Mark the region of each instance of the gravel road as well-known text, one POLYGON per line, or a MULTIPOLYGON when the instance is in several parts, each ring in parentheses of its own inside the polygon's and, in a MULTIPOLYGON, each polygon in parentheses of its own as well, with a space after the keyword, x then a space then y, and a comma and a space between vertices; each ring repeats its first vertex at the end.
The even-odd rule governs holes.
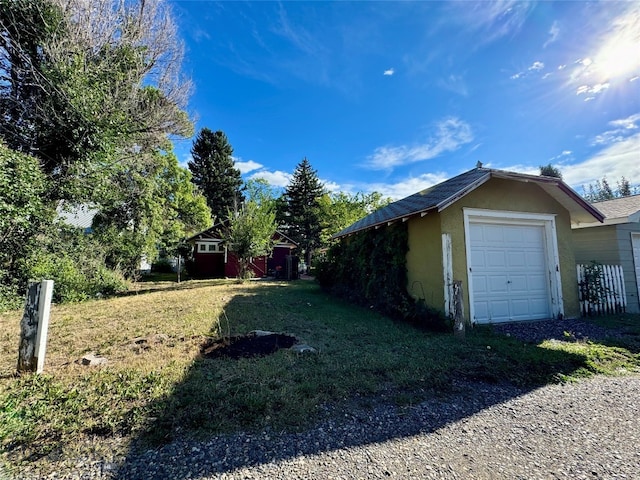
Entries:
POLYGON ((271 432, 215 437, 206 442, 179 441, 157 450, 142 452, 112 462, 85 460, 76 462, 71 470, 46 477, 52 479, 288 479, 367 479, 392 478, 405 479, 434 478, 457 479, 640 479, 640 374, 620 377, 597 377, 571 384, 546 386, 529 392, 508 386, 465 383, 457 385, 458 392, 445 398, 433 399, 411 407, 400 408, 382 404, 363 410, 350 408, 304 433, 290 434, 271 432))

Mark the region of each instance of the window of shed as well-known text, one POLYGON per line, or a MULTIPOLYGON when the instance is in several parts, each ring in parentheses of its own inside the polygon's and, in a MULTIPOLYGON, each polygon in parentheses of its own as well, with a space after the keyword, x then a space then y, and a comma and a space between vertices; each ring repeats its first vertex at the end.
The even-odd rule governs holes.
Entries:
POLYGON ((206 245, 204 244, 200 244, 199 247, 199 251, 206 251, 206 245))
POLYGON ((216 251, 216 244, 209 244, 208 248, 209 252, 213 252, 216 251))

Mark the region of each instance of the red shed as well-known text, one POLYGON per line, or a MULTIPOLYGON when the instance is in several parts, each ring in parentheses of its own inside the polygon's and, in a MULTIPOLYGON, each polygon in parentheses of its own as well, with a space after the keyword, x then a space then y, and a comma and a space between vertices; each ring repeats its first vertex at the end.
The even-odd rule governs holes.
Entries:
MULTIPOLYGON (((193 245, 193 254, 194 268, 192 274, 198 278, 234 278, 238 276, 239 268, 237 257, 226 246, 221 232, 223 224, 219 223, 191 237, 187 238, 187 242, 193 245)), ((276 231, 272 239, 276 242, 270 256, 253 257, 250 267, 256 277, 265 277, 281 269, 285 269, 287 265, 287 256, 291 256, 294 249, 297 248, 297 244, 283 234, 276 231)))

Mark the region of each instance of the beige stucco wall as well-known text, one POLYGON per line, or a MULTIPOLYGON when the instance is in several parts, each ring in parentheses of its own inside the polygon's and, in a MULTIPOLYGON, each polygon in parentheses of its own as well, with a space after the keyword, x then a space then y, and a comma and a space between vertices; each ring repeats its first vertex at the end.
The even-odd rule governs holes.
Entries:
POLYGON ((556 230, 565 317, 575 317, 579 315, 577 284, 569 212, 536 184, 497 179, 490 180, 456 202, 438 214, 429 214, 423 218, 409 219, 409 250, 407 261, 409 284, 409 292, 413 294, 410 287, 418 281, 425 286, 427 304, 443 311, 444 297, 441 233, 451 234, 452 246, 453 279, 462 281, 464 294, 464 313, 468 317, 470 311, 469 306, 467 267, 463 207, 471 208, 533 213, 556 214, 556 230), (423 253, 412 251, 421 248, 428 251, 423 253))
POLYGON ((440 215, 436 213, 431 213, 423 217, 414 217, 408 221, 408 238, 409 248, 407 255, 408 293, 415 299, 423 299, 429 305, 441 311, 444 311, 444 285, 442 259, 442 246, 440 230, 440 215))

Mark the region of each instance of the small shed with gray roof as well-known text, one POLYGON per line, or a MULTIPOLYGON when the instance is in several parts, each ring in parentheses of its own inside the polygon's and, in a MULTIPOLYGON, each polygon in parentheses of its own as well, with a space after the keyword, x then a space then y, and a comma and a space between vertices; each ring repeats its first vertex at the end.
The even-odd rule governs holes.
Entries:
POLYGON ((479 167, 379 209, 340 232, 333 238, 344 239, 373 228, 379 229, 396 222, 406 222, 408 231, 407 276, 407 291, 416 299, 422 298, 428 305, 449 314, 453 312, 453 280, 460 280, 463 284, 463 306, 465 318, 475 323, 490 323, 555 318, 579 315, 576 269, 571 236, 571 223, 601 222, 604 216, 561 180, 553 177, 536 176, 479 167))
POLYGON ((593 204, 605 217, 603 222, 578 222, 573 224, 573 237, 576 259, 578 263, 587 264, 593 261, 606 265, 621 265, 624 273, 625 288, 627 299, 627 311, 636 313, 640 311, 640 194, 594 203, 593 204))

